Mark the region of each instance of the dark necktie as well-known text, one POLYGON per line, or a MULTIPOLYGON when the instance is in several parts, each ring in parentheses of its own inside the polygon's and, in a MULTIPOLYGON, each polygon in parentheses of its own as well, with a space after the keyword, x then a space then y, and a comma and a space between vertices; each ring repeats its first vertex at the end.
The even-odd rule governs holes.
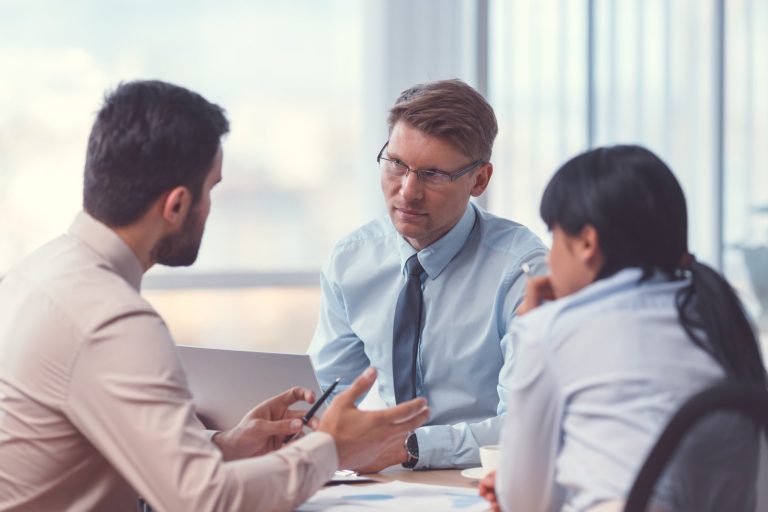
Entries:
POLYGON ((416 397, 416 364, 421 325, 423 306, 423 297, 421 287, 421 276, 424 270, 419 262, 416 253, 406 261, 407 281, 400 293, 395 310, 393 334, 393 380, 395 392, 396 402, 400 403, 416 397))

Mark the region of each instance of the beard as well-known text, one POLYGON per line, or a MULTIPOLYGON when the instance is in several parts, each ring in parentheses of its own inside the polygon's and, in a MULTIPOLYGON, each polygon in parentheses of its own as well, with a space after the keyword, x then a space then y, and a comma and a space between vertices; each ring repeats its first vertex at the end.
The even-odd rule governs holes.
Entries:
POLYGON ((195 262, 198 254, 202 239, 205 224, 201 222, 199 209, 193 209, 186 218, 179 232, 172 234, 166 236, 157 242, 151 252, 152 259, 160 264, 173 267, 180 266, 190 266, 195 262))

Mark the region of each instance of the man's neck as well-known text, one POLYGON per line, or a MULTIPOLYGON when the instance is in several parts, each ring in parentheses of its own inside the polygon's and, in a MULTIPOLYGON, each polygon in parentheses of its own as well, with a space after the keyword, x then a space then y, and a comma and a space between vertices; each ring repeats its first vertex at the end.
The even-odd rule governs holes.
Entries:
POLYGON ((141 221, 127 226, 110 228, 116 233, 131 250, 139 261, 144 273, 156 263, 151 256, 153 248, 157 240, 150 234, 150 230, 143 226, 141 221))

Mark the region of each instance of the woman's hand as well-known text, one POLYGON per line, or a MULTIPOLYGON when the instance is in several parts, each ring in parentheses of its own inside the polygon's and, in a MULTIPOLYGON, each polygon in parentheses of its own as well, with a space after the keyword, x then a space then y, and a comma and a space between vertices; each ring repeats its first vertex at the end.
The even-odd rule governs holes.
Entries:
POLYGON ((544 276, 534 276, 529 278, 527 282, 525 296, 523 301, 516 311, 517 316, 521 316, 541 305, 544 301, 554 300, 555 296, 549 274, 544 276))
POLYGON ((485 476, 479 483, 479 494, 489 502, 491 506, 491 510, 494 512, 501 512, 496 498, 495 487, 496 471, 492 471, 485 476))

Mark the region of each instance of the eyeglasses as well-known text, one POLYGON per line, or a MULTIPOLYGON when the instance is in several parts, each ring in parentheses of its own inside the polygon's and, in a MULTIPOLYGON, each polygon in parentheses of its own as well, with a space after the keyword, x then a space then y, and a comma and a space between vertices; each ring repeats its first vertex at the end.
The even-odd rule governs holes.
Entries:
POLYGON ((484 163, 482 160, 475 161, 468 166, 461 169, 453 173, 449 173, 436 169, 412 169, 400 161, 382 156, 390 141, 387 141, 381 149, 377 157, 377 162, 382 170, 388 177, 395 178, 401 178, 406 177, 408 173, 414 173, 422 184, 437 186, 447 184, 452 182, 484 163))

